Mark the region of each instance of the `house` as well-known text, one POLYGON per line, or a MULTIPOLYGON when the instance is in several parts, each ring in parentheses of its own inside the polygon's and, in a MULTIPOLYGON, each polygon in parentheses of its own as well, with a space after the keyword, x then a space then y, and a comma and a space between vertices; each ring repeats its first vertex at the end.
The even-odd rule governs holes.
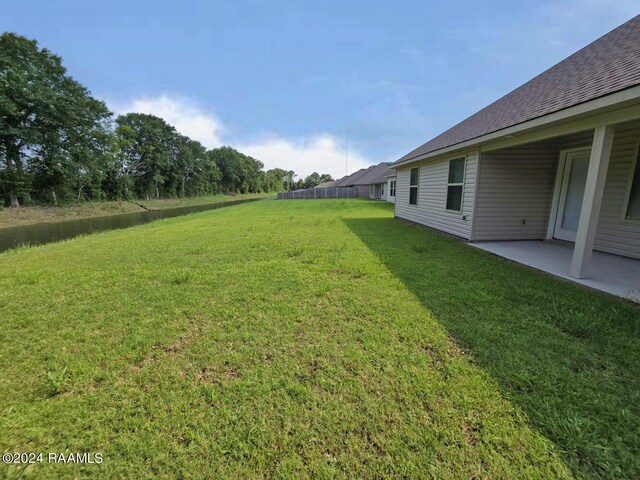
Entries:
POLYGON ((386 200, 391 203, 395 203, 396 195, 396 173, 394 169, 390 170, 394 173, 387 175, 387 190, 388 192, 386 200))
POLYGON ((387 176, 395 170, 390 168, 388 162, 382 162, 380 164, 361 169, 354 173, 344 177, 329 184, 329 188, 340 187, 353 187, 357 193, 355 196, 362 198, 369 198, 373 199, 386 200, 388 191, 387 184, 387 176))
POLYGON ((354 187, 355 197, 367 198, 369 194, 369 190, 368 186, 355 187, 355 182, 367 172, 371 167, 363 168, 359 170, 352 174, 346 176, 333 182, 330 186, 330 188, 343 187, 354 187))
POLYGON ((599 281, 605 290, 640 299, 640 206, 640 162, 638 158, 640 139, 640 16, 637 16, 393 163, 397 177, 395 216, 455 235, 493 252, 592 286, 599 281))
POLYGON ((367 192, 369 199, 386 200, 388 193, 388 185, 387 176, 394 171, 390 168, 388 162, 384 162, 368 168, 365 174, 356 179, 354 186, 367 192))

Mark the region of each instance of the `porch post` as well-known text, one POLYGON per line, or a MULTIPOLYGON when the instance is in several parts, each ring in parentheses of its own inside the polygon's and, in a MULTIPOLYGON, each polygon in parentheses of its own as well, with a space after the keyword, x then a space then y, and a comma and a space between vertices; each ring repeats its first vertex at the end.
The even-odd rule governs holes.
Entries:
POLYGON ((572 260, 569 275, 575 278, 588 278, 590 265, 601 204, 612 146, 614 129, 612 125, 602 125, 595 128, 585 188, 572 260))

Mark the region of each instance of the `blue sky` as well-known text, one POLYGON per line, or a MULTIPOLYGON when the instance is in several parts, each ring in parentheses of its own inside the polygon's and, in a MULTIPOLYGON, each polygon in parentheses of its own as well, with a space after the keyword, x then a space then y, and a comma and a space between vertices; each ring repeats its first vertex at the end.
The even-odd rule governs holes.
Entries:
POLYGON ((140 111, 161 115, 183 132, 212 147, 228 143, 262 160, 269 167, 283 167, 304 175, 317 170, 339 176, 345 172, 345 127, 348 110, 349 126, 349 171, 379 161, 393 161, 640 12, 637 0, 563 0, 462 2, 420 1, 191 1, 77 1, 24 0, 4 3, 0 8, 0 28, 30 37, 62 56, 71 74, 117 112, 140 111))

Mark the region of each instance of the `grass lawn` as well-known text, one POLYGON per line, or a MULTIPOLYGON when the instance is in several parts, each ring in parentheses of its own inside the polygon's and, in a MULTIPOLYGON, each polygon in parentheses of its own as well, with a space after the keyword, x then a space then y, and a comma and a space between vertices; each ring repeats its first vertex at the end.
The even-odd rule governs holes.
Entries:
MULTIPOLYGON (((32 465, 24 473, 40 478, 266 478, 435 478, 439 479, 640 478, 640 306, 575 286, 497 258, 456 241, 394 219, 390 204, 358 200, 294 200, 257 202, 0 254, 0 450, 14 452, 102 452, 102 465, 32 465)), ((4 474, 15 475, 21 472, 2 466, 4 474)))
POLYGON ((0 208, 0 228, 32 224, 56 222, 75 219, 145 211, 140 205, 153 210, 221 202, 246 198, 253 198, 263 196, 267 194, 246 194, 233 196, 220 194, 216 195, 165 199, 135 200, 135 202, 121 201, 85 202, 65 204, 58 207, 42 205, 38 206, 24 206, 18 209, 0 208))

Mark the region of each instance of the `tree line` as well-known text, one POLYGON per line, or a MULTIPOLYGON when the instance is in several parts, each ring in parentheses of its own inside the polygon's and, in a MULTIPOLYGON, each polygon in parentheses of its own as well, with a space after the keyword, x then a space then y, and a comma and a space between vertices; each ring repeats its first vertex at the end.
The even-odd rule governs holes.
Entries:
POLYGON ((295 180, 296 173, 277 168, 264 171, 263 163, 228 146, 208 150, 199 142, 181 134, 159 116, 131 112, 114 118, 104 102, 93 97, 87 88, 68 75, 61 58, 32 40, 9 32, 0 35, 0 195, 3 203, 18 208, 21 203, 42 202, 57 204, 62 201, 105 200, 191 196, 221 193, 250 193, 273 192, 313 186, 332 179, 329 175, 312 174, 304 179, 295 180))

